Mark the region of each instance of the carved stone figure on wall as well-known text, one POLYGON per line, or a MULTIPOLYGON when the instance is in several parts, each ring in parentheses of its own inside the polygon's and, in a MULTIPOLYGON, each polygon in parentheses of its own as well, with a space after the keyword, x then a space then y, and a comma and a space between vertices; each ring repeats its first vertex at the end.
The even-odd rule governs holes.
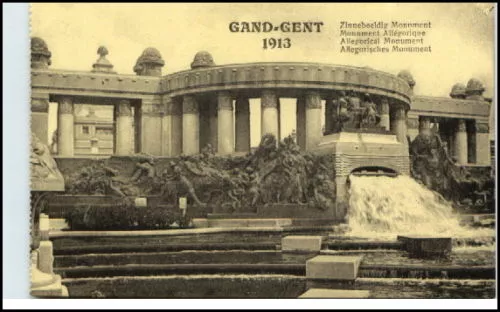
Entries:
POLYGON ((206 204, 202 202, 197 195, 193 184, 191 180, 187 176, 187 171, 189 170, 186 166, 186 162, 182 159, 176 163, 171 161, 169 171, 170 175, 168 176, 167 180, 180 182, 179 183, 183 186, 185 191, 189 194, 195 203, 200 206, 206 206, 206 204))
POLYGON ((136 169, 130 180, 131 182, 135 182, 140 180, 143 177, 147 177, 151 179, 155 177, 156 176, 155 163, 154 158, 152 157, 146 157, 145 159, 141 159, 140 161, 136 163, 136 169))
POLYGON ((377 111, 377 107, 376 105, 371 99, 369 94, 365 94, 365 98, 362 104, 361 127, 372 127, 377 125, 380 121, 380 116, 377 111))
POLYGON ((343 126, 351 121, 352 117, 352 108, 348 100, 344 91, 341 91, 339 97, 338 101, 339 109, 338 120, 338 124, 340 128, 343 128, 343 126))
POLYGON ((121 182, 121 180, 117 178, 118 174, 119 174, 118 170, 112 168, 107 166, 102 167, 105 171, 108 178, 107 180, 106 178, 106 194, 114 194, 122 197, 126 197, 126 195, 124 194, 119 186, 121 182))

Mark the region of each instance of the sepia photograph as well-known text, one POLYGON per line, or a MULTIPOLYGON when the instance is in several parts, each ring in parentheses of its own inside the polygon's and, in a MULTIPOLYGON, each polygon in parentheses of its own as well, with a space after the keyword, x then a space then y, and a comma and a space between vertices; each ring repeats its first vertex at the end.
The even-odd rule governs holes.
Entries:
POLYGON ((30 78, 29 103, 17 103, 29 107, 29 206, 29 290, 31 298, 138 299, 496 299, 496 70, 496 4, 480 3, 97 3, 31 3, 30 8, 30 78))

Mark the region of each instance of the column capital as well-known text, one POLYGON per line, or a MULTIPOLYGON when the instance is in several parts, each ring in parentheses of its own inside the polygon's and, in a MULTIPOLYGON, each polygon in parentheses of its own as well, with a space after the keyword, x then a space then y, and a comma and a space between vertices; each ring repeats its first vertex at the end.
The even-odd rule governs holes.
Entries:
POLYGON ((182 104, 179 100, 173 99, 169 97, 170 98, 164 99, 163 105, 163 109, 164 115, 182 115, 182 104))
POLYGON ((233 110, 232 99, 230 92, 224 91, 220 92, 218 92, 217 97, 217 109, 220 110, 233 110))
POLYGON ((419 119, 417 118, 408 118, 407 121, 407 127, 411 129, 418 129, 420 124, 419 119))
POLYGON ((59 99, 58 112, 60 114, 73 114, 74 111, 73 100, 71 97, 63 97, 59 99))
POLYGON ((406 118, 406 113, 404 107, 397 107, 395 111, 395 120, 405 120, 406 118))
POLYGON ((48 111, 49 105, 49 101, 46 99, 42 99, 32 98, 31 101, 31 112, 42 112, 47 113, 48 111))
POLYGON ((275 90, 262 90, 261 97, 261 104, 262 108, 277 108, 278 104, 278 98, 275 90))
POLYGON ((466 132, 466 123, 464 119, 459 119, 457 125, 457 131, 460 132, 466 132))
POLYGON ((379 102, 378 105, 379 109, 379 113, 382 114, 389 114, 389 108, 390 110, 388 98, 382 97, 379 102))
POLYGON ((198 104, 195 97, 194 96, 186 95, 183 98, 182 106, 182 110, 183 114, 197 114, 199 113, 198 104))
POLYGON ((306 109, 321 109, 321 100, 319 92, 313 91, 308 91, 305 93, 306 105, 306 109))
POLYGON ((239 97, 238 99, 237 97, 235 104, 235 108, 237 112, 246 113, 250 111, 249 99, 247 98, 239 97))
POLYGON ((116 107, 116 110, 117 116, 132 116, 132 114, 131 105, 129 100, 120 100, 116 107))
POLYGON ((49 94, 47 93, 33 92, 32 90, 31 97, 31 111, 34 112, 43 112, 47 113, 48 112, 49 104, 49 94))
POLYGON ((489 124, 485 122, 477 122, 477 120, 475 125, 476 133, 489 133, 489 124))

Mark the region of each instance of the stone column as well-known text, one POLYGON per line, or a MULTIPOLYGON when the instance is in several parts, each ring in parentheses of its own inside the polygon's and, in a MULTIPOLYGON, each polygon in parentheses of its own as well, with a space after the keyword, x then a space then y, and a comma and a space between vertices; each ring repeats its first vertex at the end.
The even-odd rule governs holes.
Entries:
POLYGON ((236 141, 235 148, 236 152, 250 152, 250 111, 249 102, 248 98, 237 98, 235 105, 235 143, 236 141))
POLYGON ((203 98, 198 98, 199 120, 199 144, 200 152, 204 148, 209 144, 210 130, 209 106, 209 102, 206 96, 201 97, 203 98))
POLYGON ((132 154, 133 150, 132 141, 132 128, 133 122, 132 117, 132 113, 130 101, 126 100, 121 100, 115 107, 115 122, 116 120, 115 129, 115 155, 128 155, 132 154))
POLYGON ((49 139, 48 128, 48 120, 49 98, 49 93, 41 93, 32 91, 31 98, 31 132, 34 133, 41 142, 49 146, 52 144, 51 143, 52 132, 49 139))
POLYGON ((74 156, 74 108, 73 103, 71 97, 64 97, 60 99, 58 107, 58 155, 63 156, 74 156))
POLYGON ((406 136, 407 132, 406 121, 406 113, 404 107, 400 106, 402 107, 397 107, 394 112, 395 115, 393 119, 391 127, 391 131, 396 135, 398 141, 403 144, 408 144, 406 136))
POLYGON ((306 111, 305 98, 301 96, 301 97, 297 98, 296 107, 296 133, 297 143, 299 146, 301 150, 305 150, 306 146, 306 111))
POLYGON ((468 160, 468 150, 467 137, 466 124, 465 120, 459 118, 455 132, 455 156, 456 154, 458 164, 467 164, 468 160))
POLYGON ((140 145, 140 152, 147 153, 153 155, 162 155, 162 132, 163 112, 164 106, 160 97, 153 97, 151 98, 143 98, 142 100, 140 118, 140 136, 141 140, 140 145))
POLYGON ((332 98, 327 98, 325 102, 325 134, 331 134, 333 131, 333 126, 334 128, 333 121, 333 115, 335 107, 334 108, 334 103, 332 98))
POLYGON ((183 108, 182 125, 182 148, 183 154, 188 155, 199 154, 199 117, 198 104, 195 97, 190 95, 183 96, 182 110, 183 108))
POLYGON ((214 97, 210 97, 208 110, 209 120, 209 132, 208 141, 212 146, 212 147, 216 153, 218 146, 218 106, 217 99, 214 97))
POLYGON ((278 96, 277 103, 277 113, 278 131, 277 140, 279 143, 282 139, 281 132, 281 103, 279 98, 278 96))
POLYGON ((161 143, 163 156, 175 156, 180 154, 182 149, 182 114, 181 103, 175 99, 173 99, 169 96, 165 96, 163 100, 162 132, 161 136, 162 138, 161 143))
POLYGON ((306 118, 305 123, 306 132, 305 136, 306 150, 310 150, 318 146, 322 136, 321 113, 321 100, 319 92, 308 91, 305 96, 305 103, 306 109, 305 114, 306 118))
POLYGON ((380 118, 380 126, 384 127, 388 132, 390 129, 390 123, 389 108, 389 104, 388 99, 384 97, 385 98, 382 98, 378 106, 379 110, 380 118))
POLYGON ((272 90, 263 90, 261 97, 261 136, 268 134, 272 134, 278 139, 279 132, 278 129, 278 98, 276 92, 272 90))
POLYGON ((229 154, 234 152, 234 143, 233 120, 233 107, 232 98, 229 92, 219 92, 217 97, 218 121, 218 141, 217 154, 229 154))
POLYGON ((476 163, 479 165, 492 165, 491 160, 491 152, 489 134, 489 125, 487 121, 477 121, 476 119, 475 125, 476 129, 475 133, 476 139, 476 163))

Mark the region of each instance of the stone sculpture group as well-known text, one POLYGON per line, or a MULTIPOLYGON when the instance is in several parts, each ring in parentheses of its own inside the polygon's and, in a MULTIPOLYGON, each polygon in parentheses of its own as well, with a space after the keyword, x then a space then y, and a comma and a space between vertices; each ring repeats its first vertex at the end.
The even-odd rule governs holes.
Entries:
POLYGON ((334 206, 335 187, 333 163, 330 155, 315 155, 300 151, 292 134, 279 143, 271 133, 263 136, 260 144, 256 150, 244 156, 234 157, 229 156, 223 157, 216 156, 211 145, 207 145, 200 154, 187 156, 183 155, 168 159, 139 154, 134 156, 137 160, 133 174, 129 177, 108 164, 106 160, 98 160, 74 173, 67 181, 68 193, 93 195, 99 194, 123 197, 132 196, 162 196, 165 203, 175 204, 179 197, 187 196, 191 203, 200 207, 215 206, 222 207, 229 212, 256 209, 256 205, 269 203, 284 204, 302 204, 325 210, 334 206))

